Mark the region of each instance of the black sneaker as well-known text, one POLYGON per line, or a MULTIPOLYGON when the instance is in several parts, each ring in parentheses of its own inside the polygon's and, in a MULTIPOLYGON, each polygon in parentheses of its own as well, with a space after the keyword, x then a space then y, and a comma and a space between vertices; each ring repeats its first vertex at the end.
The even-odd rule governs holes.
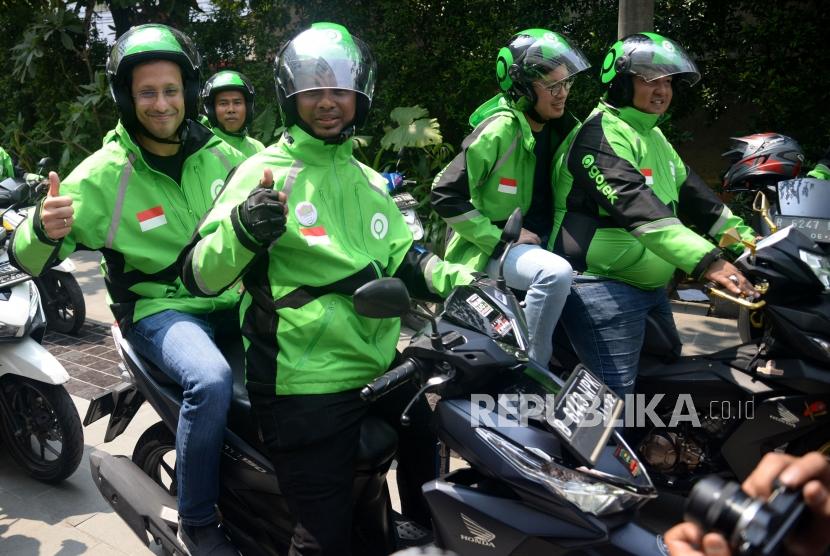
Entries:
POLYGON ((219 522, 204 526, 192 526, 179 523, 177 538, 186 547, 192 556, 239 556, 239 552, 223 533, 218 523, 219 522))

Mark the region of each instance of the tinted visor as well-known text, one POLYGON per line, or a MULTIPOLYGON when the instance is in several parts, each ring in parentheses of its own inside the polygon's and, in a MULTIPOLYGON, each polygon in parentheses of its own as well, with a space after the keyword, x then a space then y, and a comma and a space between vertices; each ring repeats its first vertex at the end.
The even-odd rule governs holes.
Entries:
POLYGON ((290 41, 281 54, 278 61, 277 76, 278 83, 288 97, 303 91, 315 89, 342 89, 354 91, 372 99, 376 76, 376 68, 374 60, 367 46, 360 40, 350 35, 345 35, 335 29, 309 29, 290 41))
POLYGON ((563 66, 565 71, 562 77, 556 81, 566 80, 591 66, 584 54, 577 48, 573 46, 562 36, 556 33, 549 32, 536 39, 527 49, 522 64, 526 71, 526 75, 530 80, 544 77, 551 71, 563 66))
POLYGON ((626 40, 624 49, 631 62, 627 73, 640 76, 647 82, 668 76, 675 76, 690 86, 698 82, 700 78, 700 73, 695 63, 682 47, 670 39, 663 38, 659 41, 654 41, 642 35, 637 35, 626 40))

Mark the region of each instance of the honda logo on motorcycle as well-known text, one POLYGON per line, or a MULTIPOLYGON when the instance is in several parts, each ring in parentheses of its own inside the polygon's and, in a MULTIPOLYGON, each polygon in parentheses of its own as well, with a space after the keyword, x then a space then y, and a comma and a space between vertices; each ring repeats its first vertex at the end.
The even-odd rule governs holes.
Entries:
POLYGON ((495 539, 496 535, 461 512, 460 516, 470 535, 461 534, 460 537, 464 541, 484 546, 495 548, 495 546, 492 541, 495 539))

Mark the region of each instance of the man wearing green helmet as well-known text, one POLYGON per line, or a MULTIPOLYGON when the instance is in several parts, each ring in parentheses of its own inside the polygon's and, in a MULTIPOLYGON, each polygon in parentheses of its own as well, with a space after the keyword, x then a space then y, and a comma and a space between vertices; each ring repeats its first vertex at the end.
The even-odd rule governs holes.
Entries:
MULTIPOLYGON (((466 267, 446 264, 427 251, 415 249, 408 226, 386 190, 386 179, 352 157, 352 134, 366 119, 374 90, 375 64, 368 47, 339 24, 317 22, 284 45, 275 62, 277 96, 286 131, 279 142, 245 161, 229 181, 186 252, 182 270, 184 283, 195 295, 215 295, 242 278, 245 289, 239 314, 246 348, 246 382, 252 409, 288 504, 297 519, 290 554, 349 556, 352 521, 352 481, 362 422, 369 412, 381 412, 399 432, 398 477, 404 514, 426 525, 430 517, 419 488, 435 474, 435 438, 426 425, 430 409, 420 400, 413 418, 417 425, 401 428, 399 416, 408 393, 396 391, 371 405, 360 400, 358 390, 387 370, 395 357, 400 328, 400 319, 371 319, 357 314, 351 296, 358 287, 383 275, 402 278, 415 296, 446 295, 455 284, 467 284, 473 279, 466 267)), ((359 554, 381 553, 383 546, 360 547, 359 554)))
POLYGON ((255 94, 253 86, 247 78, 239 72, 225 70, 215 74, 206 81, 201 93, 203 117, 202 121, 219 137, 248 157, 264 149, 264 145, 259 141, 249 136, 249 128, 255 113, 255 94))
POLYGON ((705 235, 717 242, 725 231, 735 227, 746 240, 754 240, 754 232, 729 210, 691 169, 687 167, 657 127, 669 107, 675 88, 696 84, 700 77, 695 63, 676 42, 653 33, 636 33, 613 44, 604 61, 600 78, 609 88, 597 107, 569 141, 554 165, 554 251, 569 260, 577 274, 561 320, 582 362, 601 376, 621 396, 633 390, 643 341, 647 314, 659 318, 669 332, 675 330, 665 287, 677 267, 697 278, 714 281, 734 294, 757 296, 753 287, 705 235))
POLYGON ((200 58, 190 40, 177 30, 156 23, 131 28, 116 41, 107 63, 107 77, 119 116, 118 125, 105 137, 103 147, 84 160, 61 184, 56 173, 50 172, 49 196, 15 232, 9 252, 14 265, 35 275, 77 250, 99 250, 103 254, 106 285, 111 307, 123 333, 136 350, 183 387, 183 400, 176 436, 176 470, 180 526, 179 535, 192 554, 228 555, 237 553, 220 531, 215 506, 218 497, 220 455, 232 392, 232 371, 212 338, 226 334, 239 336, 233 317, 239 296, 233 289, 214 299, 196 298, 185 289, 178 275, 178 257, 233 168, 246 158, 197 122, 200 58))
POLYGON ((551 234, 553 206, 551 177, 551 161, 558 146, 578 122, 564 107, 575 75, 590 67, 584 55, 562 35, 545 29, 529 29, 517 33, 497 55, 496 76, 502 92, 480 106, 469 119, 474 131, 462 142, 462 150, 434 181, 431 200, 433 208, 455 232, 448 242, 446 258, 495 275, 502 247, 500 243, 501 228, 515 208, 520 207, 525 220, 518 244, 509 254, 504 266, 504 273, 508 286, 527 291, 525 313, 530 335, 530 357, 546 367, 551 356, 553 331, 569 291, 572 270, 565 260, 546 249, 551 234))

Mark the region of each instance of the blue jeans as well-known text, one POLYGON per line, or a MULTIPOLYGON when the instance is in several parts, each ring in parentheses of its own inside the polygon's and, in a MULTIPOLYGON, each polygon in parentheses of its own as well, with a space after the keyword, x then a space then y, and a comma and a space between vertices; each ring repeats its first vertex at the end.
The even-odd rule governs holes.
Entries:
MULTIPOLYGON (((504 276, 508 287, 525 291, 525 314, 530 337, 529 357, 546 369, 551 358, 553 347, 552 340, 553 332, 561 314, 570 290, 572 271, 570 264, 564 259, 538 245, 520 244, 514 246, 510 251, 504 264, 504 276)), ((489 261, 485 271, 492 277, 497 276, 499 260, 494 258, 489 261)))
POLYGON ((605 383, 620 396, 633 392, 646 329, 646 317, 651 314, 660 320, 663 326, 675 327, 667 294, 665 289, 643 290, 616 280, 583 276, 578 276, 574 280, 562 319, 565 330, 581 362, 602 378, 605 383))
POLYGON ((209 525, 217 520, 215 507, 219 493, 219 466, 227 414, 232 396, 232 370, 213 340, 221 322, 225 327, 230 321, 238 328, 236 311, 220 312, 209 315, 194 315, 172 310, 166 310, 140 320, 127 331, 126 337, 137 352, 148 359, 183 388, 183 398, 176 434, 176 467, 179 513, 182 523, 194 526, 209 525))

